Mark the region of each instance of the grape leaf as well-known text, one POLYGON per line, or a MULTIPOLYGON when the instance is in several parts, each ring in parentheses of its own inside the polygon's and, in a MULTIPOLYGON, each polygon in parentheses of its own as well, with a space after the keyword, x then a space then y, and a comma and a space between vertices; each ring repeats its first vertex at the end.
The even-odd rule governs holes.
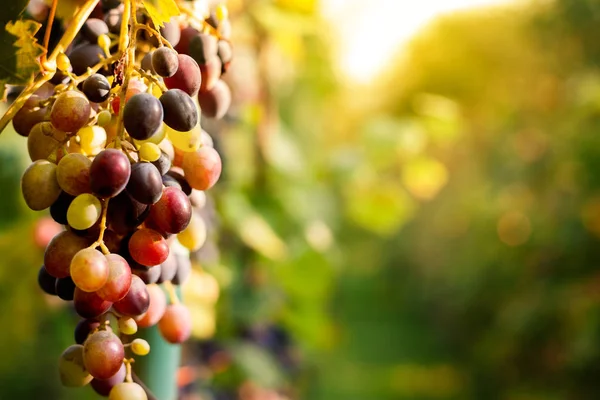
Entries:
MULTIPOLYGON (((19 20, 29 1, 25 0, 15 0, 2 3, 2 12, 0 12, 0 99, 4 99, 5 89, 5 84, 25 84, 32 76, 19 69, 19 62, 27 64, 26 59, 27 57, 23 51, 18 55, 19 48, 15 43, 15 37, 4 28, 10 21, 19 20)), ((34 38, 29 38, 32 42, 34 38)))
POLYGON ((152 20, 155 27, 163 27, 165 22, 169 22, 171 18, 180 15, 180 11, 175 1, 176 0, 144 0, 143 4, 150 17, 152 20))

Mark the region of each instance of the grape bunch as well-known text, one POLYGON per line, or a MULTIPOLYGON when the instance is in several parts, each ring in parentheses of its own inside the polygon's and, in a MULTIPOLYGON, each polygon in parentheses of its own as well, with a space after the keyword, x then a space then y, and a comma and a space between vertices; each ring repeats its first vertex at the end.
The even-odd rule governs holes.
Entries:
POLYGON ((232 93, 222 78, 231 63, 230 27, 226 8, 220 5, 206 19, 187 17, 175 18, 161 27, 155 26, 141 2, 134 0, 122 1, 99 1, 69 47, 57 55, 52 77, 32 94, 12 119, 15 132, 27 138, 28 152, 32 162, 24 172, 21 181, 22 195, 28 207, 36 211, 49 210, 52 219, 64 227, 47 245, 38 277, 39 286, 46 293, 72 303, 75 311, 82 318, 75 328, 74 343, 60 355, 59 370, 62 383, 67 386, 82 386, 89 383, 97 393, 114 400, 147 399, 146 390, 132 380, 132 364, 136 356, 144 356, 150 351, 149 343, 134 336, 138 329, 157 325, 162 337, 169 343, 183 343, 192 332, 191 314, 178 297, 176 287, 186 281, 191 271, 190 253, 202 247, 206 238, 206 226, 199 211, 204 202, 205 191, 213 187, 221 175, 221 160, 209 134, 201 128, 200 117, 222 118, 229 108, 232 93))

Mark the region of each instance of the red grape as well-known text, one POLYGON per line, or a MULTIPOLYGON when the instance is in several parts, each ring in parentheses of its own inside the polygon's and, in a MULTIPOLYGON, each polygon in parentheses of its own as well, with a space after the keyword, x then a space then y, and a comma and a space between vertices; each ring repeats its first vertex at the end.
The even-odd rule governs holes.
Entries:
POLYGON ((158 323, 159 331, 165 340, 170 343, 176 344, 184 342, 190 337, 192 325, 191 324, 191 318, 190 313, 186 306, 182 304, 173 304, 168 306, 163 316, 158 323))
POLYGON ((121 300, 115 303, 114 304, 114 308, 119 314, 132 317, 141 315, 147 311, 149 306, 149 295, 145 283, 138 277, 132 274, 132 279, 130 289, 126 296, 121 300))
POLYGON ((107 282, 102 288, 97 291, 98 295, 105 300, 113 302, 119 301, 126 296, 130 288, 132 279, 131 270, 126 260, 118 254, 109 254, 105 256, 108 263, 109 270, 109 274, 107 282))
POLYGON ((81 317, 89 319, 96 318, 103 314, 110 309, 112 303, 101 298, 94 292, 86 292, 76 287, 74 295, 74 304, 75 310, 81 317))
POLYGON ((169 247, 163 236, 159 233, 151 229, 144 228, 135 232, 130 238, 128 246, 131 257, 140 264, 149 267, 158 265, 165 261, 169 253, 169 247))
POLYGON ((101 379, 109 379, 117 373, 123 364, 124 352, 124 348, 120 339, 113 333, 109 331, 98 331, 88 337, 84 344, 83 355, 83 359, 85 367, 94 378, 101 379))
POLYGON ((187 195, 180 189, 176 187, 168 187, 163 190, 163 194, 160 200, 150 208, 150 220, 163 232, 175 234, 181 232, 187 227, 191 219, 191 204, 187 195))

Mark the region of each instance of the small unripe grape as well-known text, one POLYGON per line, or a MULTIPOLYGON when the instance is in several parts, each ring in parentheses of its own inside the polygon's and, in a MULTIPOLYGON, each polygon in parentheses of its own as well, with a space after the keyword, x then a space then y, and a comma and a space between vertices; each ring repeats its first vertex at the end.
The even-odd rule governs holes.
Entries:
POLYGON ((138 331, 138 327, 136 322, 133 318, 127 317, 123 317, 118 320, 118 326, 121 333, 127 335, 132 335, 136 333, 138 331))
POLYGON ((153 143, 147 142, 141 145, 139 149, 139 154, 142 160, 153 162, 159 159, 161 154, 161 151, 158 145, 153 143))
POLYGON ((97 122, 98 126, 103 127, 104 127, 108 126, 111 122, 112 118, 112 114, 107 110, 103 110, 98 114, 97 118, 97 122))
POLYGON ((107 135, 105 129, 100 126, 88 126, 79 130, 77 134, 80 140, 79 146, 84 155, 96 155, 103 149, 106 144, 107 139, 107 135))
POLYGON ((67 213, 67 220, 69 225, 73 228, 79 230, 84 230, 93 226, 99 220, 102 210, 102 206, 100 200, 93 195, 88 193, 84 193, 76 197, 69 206, 67 213))
POLYGON ((63 72, 68 71, 71 66, 70 60, 69 59, 67 55, 61 52, 57 57, 56 62, 58 70, 63 71, 63 72))
POLYGON ((140 356, 144 356, 148 354, 150 351, 150 346, 148 342, 146 340, 138 338, 131 342, 131 349, 133 353, 140 356))
POLYGON ((215 15, 217 20, 219 21, 223 21, 227 19, 228 19, 228 11, 227 7, 223 4, 220 4, 216 7, 215 11, 215 15))
POLYGON ((99 46, 100 46, 105 53, 106 57, 110 55, 110 49, 111 41, 108 35, 104 34, 103 34, 99 36, 97 41, 98 45, 99 46))

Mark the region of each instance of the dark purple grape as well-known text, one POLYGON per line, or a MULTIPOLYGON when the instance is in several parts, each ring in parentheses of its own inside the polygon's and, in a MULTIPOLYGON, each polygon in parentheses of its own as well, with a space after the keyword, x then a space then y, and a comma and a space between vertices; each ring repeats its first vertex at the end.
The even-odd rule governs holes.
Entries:
POLYGON ((181 190, 182 188, 181 184, 173 177, 167 174, 163 175, 165 176, 162 176, 163 185, 166 187, 175 187, 181 190))
POLYGON ((198 92, 198 101, 203 115, 209 118, 213 118, 220 119, 226 114, 231 104, 231 92, 227 84, 223 80, 218 80, 211 90, 198 92))
POLYGON ((162 106, 159 100, 150 94, 146 93, 139 93, 132 96, 126 104, 124 108, 124 113, 123 117, 125 128, 131 137, 138 140, 145 140, 153 136, 160 128, 162 124, 164 115, 162 106))
POLYGON ((157 265, 152 267, 144 268, 143 269, 139 268, 132 269, 132 273, 137 276, 146 284, 152 284, 157 283, 160 277, 162 272, 161 265, 157 265))
POLYGON ((91 386, 94 390, 97 393, 101 396, 108 397, 112 388, 118 384, 124 382, 126 375, 126 368, 124 363, 122 365, 118 372, 114 375, 106 380, 102 380, 94 378, 90 383, 91 386))
POLYGON ((167 176, 169 176, 175 179, 178 183, 182 191, 188 196, 191 194, 192 190, 191 186, 189 184, 183 174, 180 173, 174 170, 170 170, 167 172, 167 176))
POLYGON ((76 286, 70 276, 69 277, 61 278, 56 280, 56 284, 55 289, 57 294, 60 299, 67 301, 72 301, 74 298, 74 294, 76 286))
POLYGON ((142 279, 133 274, 132 278, 131 287, 127 295, 121 300, 115 303, 114 304, 114 308, 119 314, 127 316, 138 316, 146 312, 149 306, 149 295, 145 284, 142 279))
POLYGON ((100 316, 110 309, 112 303, 101 298, 94 292, 85 292, 76 287, 74 298, 74 303, 75 311, 82 317, 88 319, 96 318, 100 316))
POLYGON ((161 152, 161 155, 159 159, 151 163, 158 169, 158 170, 162 177, 164 175, 168 172, 172 165, 171 161, 169 157, 165 152, 161 152))
POLYGON ((46 293, 50 295, 56 295, 56 278, 49 274, 43 265, 38 272, 38 283, 41 289, 46 293))
POLYGON ((152 66, 156 74, 162 77, 169 77, 173 76, 176 72, 178 68, 179 64, 177 54, 175 51, 167 47, 161 47, 152 52, 152 66))
POLYGON ((35 124, 42 122, 45 118, 48 110, 46 107, 42 108, 36 107, 28 107, 24 106, 16 113, 12 120, 13 126, 15 130, 18 134, 22 136, 27 137, 35 124))
POLYGON ((200 65, 205 64, 207 60, 217 55, 218 48, 217 47, 217 39, 213 35, 201 33, 191 38, 189 43, 188 54, 200 65))
POLYGON ((101 62, 101 58, 104 54, 103 50, 96 44, 89 44, 85 43, 74 48, 68 55, 75 75, 81 75, 85 73, 89 67, 93 67, 97 64, 101 62))
POLYGON ((122 12, 117 9, 112 9, 105 15, 104 20, 108 27, 110 32, 114 34, 119 34, 120 32, 122 17, 122 12))
POLYGON ((193 129, 198 124, 199 118, 197 108, 192 98, 185 92, 179 89, 171 89, 162 94, 160 99, 164 112, 164 121, 166 125, 175 130, 183 132, 187 132, 193 129))
POLYGON ((199 31, 192 27, 187 27, 182 29, 180 34, 180 38, 178 44, 174 46, 176 51, 180 54, 188 54, 189 47, 189 43, 191 39, 199 34, 199 31))
POLYGON ((112 9, 116 8, 123 3, 122 2, 121 0, 101 0, 101 2, 102 10, 105 12, 112 9))
POLYGON ((104 75, 98 74, 94 74, 86 79, 83 83, 82 90, 83 92, 90 101, 96 103, 101 103, 105 101, 109 98, 111 86, 107 79, 104 75))
POLYGON ((110 198, 119 194, 126 186, 129 180, 131 170, 131 166, 128 158, 122 151, 114 149, 105 149, 96 156, 93 161, 90 168, 90 185, 93 193, 99 197, 104 198, 110 198))
POLYGON ((95 320, 83 319, 78 322, 75 328, 74 333, 74 339, 77 344, 83 344, 88 337, 90 333, 97 329, 101 324, 95 320))
POLYGON ((144 162, 134 163, 131 169, 131 175, 127 187, 128 194, 135 200, 143 204, 154 204, 159 200, 162 194, 162 181, 160 173, 156 167, 152 163, 144 162))
POLYGON ((155 72, 152 65, 152 55, 154 51, 150 51, 144 56, 141 62, 141 68, 145 71, 149 73, 155 73, 155 72))
POLYGON ((104 34, 109 34, 109 29, 105 21, 97 18, 88 18, 84 24, 80 32, 83 37, 90 43, 95 44, 98 42, 98 37, 104 34))
POLYGON ((70 195, 63 191, 59 196, 59 198, 51 205, 50 210, 50 215, 57 223, 65 225, 67 224, 67 218, 66 216, 68 208, 75 197, 70 195))
POLYGON ((168 187, 163 190, 163 194, 160 200, 155 204, 151 206, 149 218, 153 221, 151 222, 158 227, 160 232, 176 234, 183 231, 188 225, 191 219, 192 212, 190 200, 183 191, 174 187, 168 187))
POLYGON ((120 234, 126 234, 133 230, 144 222, 150 211, 150 206, 138 202, 130 197, 126 191, 123 191, 109 202, 107 213, 107 218, 108 224, 113 231, 120 234))

